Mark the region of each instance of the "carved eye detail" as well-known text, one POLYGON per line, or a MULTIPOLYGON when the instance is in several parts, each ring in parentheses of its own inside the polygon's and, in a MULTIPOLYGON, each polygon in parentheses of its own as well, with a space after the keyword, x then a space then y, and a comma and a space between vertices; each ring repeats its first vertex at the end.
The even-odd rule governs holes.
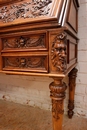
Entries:
POLYGON ((59 51, 62 52, 63 48, 59 48, 59 51))

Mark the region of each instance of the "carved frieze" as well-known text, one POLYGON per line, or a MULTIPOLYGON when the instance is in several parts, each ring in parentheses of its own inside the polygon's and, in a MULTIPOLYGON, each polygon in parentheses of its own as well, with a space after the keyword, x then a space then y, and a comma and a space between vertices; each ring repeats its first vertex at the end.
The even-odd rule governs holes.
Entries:
POLYGON ((53 67, 57 68, 56 69, 56 71, 64 73, 66 70, 66 50, 67 52, 66 47, 66 34, 64 33, 60 33, 62 34, 58 34, 54 39, 52 43, 51 54, 51 59, 53 67))
POLYGON ((4 59, 5 65, 4 63, 4 68, 10 68, 11 67, 16 69, 17 68, 21 69, 22 68, 28 69, 29 68, 45 68, 44 63, 46 57, 5 57, 4 59))
POLYGON ((2 7, 0 7, 0 21, 7 23, 7 22, 11 22, 17 19, 22 18, 24 19, 29 18, 33 18, 41 16, 45 16, 49 14, 50 8, 51 7, 49 7, 52 2, 52 0, 29 0, 26 2, 17 3, 9 5, 2 7))
POLYGON ((5 39, 7 38, 2 39, 3 47, 3 49, 19 48, 29 48, 36 47, 40 47, 44 48, 45 46, 45 39, 44 35, 40 35, 42 36, 30 37, 23 37, 23 36, 15 38, 9 38, 5 39))

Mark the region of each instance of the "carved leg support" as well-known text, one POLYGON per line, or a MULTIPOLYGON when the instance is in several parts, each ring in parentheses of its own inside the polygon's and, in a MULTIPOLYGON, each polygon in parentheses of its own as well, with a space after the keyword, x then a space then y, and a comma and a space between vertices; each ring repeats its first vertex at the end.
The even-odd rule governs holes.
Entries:
POLYGON ((74 113, 73 111, 74 107, 74 102, 75 88, 76 83, 77 69, 75 67, 69 74, 69 102, 68 107, 69 111, 68 109, 68 114, 69 118, 73 118, 72 117, 74 113))
POLYGON ((52 100, 52 111, 53 125, 53 130, 62 130, 62 125, 63 117, 64 109, 63 111, 64 106, 63 105, 63 101, 65 97, 66 84, 64 83, 62 83, 62 78, 54 78, 54 82, 52 82, 49 86, 49 87, 51 91, 50 92, 50 96, 52 100))

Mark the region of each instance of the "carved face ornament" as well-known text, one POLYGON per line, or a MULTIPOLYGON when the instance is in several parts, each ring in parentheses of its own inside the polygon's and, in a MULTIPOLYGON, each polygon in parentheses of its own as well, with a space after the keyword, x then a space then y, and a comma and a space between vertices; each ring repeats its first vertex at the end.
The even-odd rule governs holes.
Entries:
POLYGON ((64 32, 64 35, 63 33, 61 34, 56 36, 53 43, 52 42, 52 46, 51 57, 53 66, 57 68, 59 70, 57 71, 61 71, 64 72, 66 67, 66 47, 65 40, 66 36, 64 32))

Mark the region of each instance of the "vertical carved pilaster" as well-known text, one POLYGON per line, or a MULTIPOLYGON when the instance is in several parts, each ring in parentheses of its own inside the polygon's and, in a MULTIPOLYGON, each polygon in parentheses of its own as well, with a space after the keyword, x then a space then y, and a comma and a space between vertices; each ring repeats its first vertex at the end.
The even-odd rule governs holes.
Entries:
POLYGON ((69 111, 68 109, 68 114, 69 118, 73 118, 72 117, 74 113, 73 111, 74 107, 74 101, 75 89, 76 83, 77 69, 75 67, 69 74, 69 102, 68 107, 69 111))
POLYGON ((63 109, 63 101, 65 97, 66 84, 64 83, 62 83, 62 78, 54 78, 54 82, 53 82, 49 85, 50 91, 50 96, 52 100, 52 110, 53 124, 53 129, 56 130, 62 130, 62 123, 64 110, 63 109))

